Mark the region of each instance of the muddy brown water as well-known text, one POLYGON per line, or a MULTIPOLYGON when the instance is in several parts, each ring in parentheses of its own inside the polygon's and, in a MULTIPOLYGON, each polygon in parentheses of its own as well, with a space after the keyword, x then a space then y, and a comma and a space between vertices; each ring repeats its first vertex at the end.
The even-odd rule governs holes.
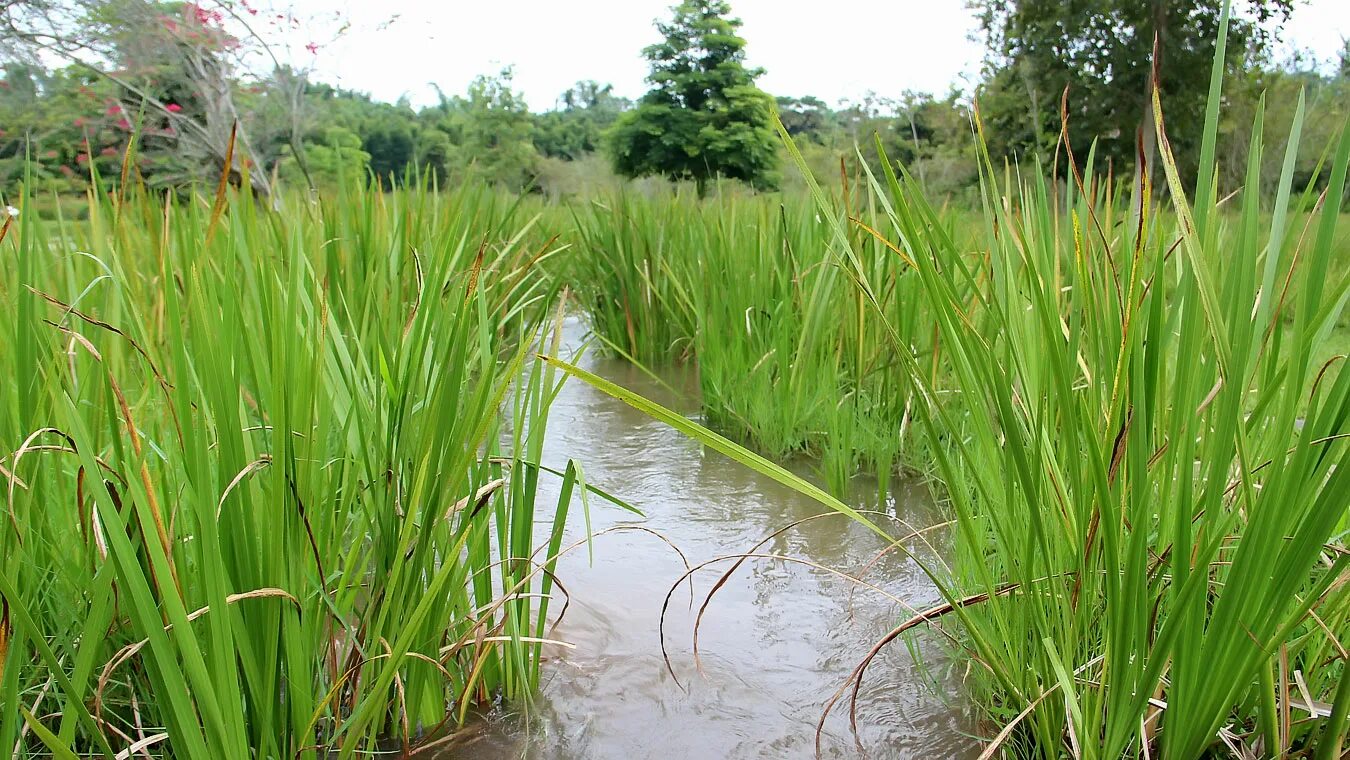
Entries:
MULTIPOLYGON (((576 649, 549 648, 539 692, 528 706, 499 707, 479 716, 434 753, 434 760, 794 758, 815 757, 816 725, 825 703, 875 642, 911 612, 873 590, 859 589, 823 567, 857 574, 884 546, 883 540, 841 515, 806 522, 767 543, 759 552, 794 557, 818 566, 767 559, 749 559, 717 593, 704 616, 698 643, 703 675, 695 668, 691 633, 698 605, 730 561, 696 575, 694 608, 686 585, 673 596, 665 626, 665 647, 683 688, 672 677, 662 657, 659 624, 663 600, 686 566, 663 541, 643 532, 614 532, 594 538, 592 561, 583 547, 559 561, 558 575, 571 595, 570 607, 553 635, 576 649)), ((587 480, 645 511, 642 519, 592 497, 592 531, 633 524, 658 532, 681 549, 692 565, 745 551, 779 529, 825 509, 576 380, 569 380, 551 409, 545 458, 560 470, 569 456, 582 464, 587 480)), ((935 634, 925 633, 914 642, 923 659, 917 664, 907 642, 896 642, 869 667, 858 705, 858 735, 850 731, 846 701, 828 718, 821 739, 821 757, 966 758, 979 753, 970 712, 957 696, 962 664, 950 662, 935 634)), ((629 364, 589 352, 579 360, 583 367, 686 415, 698 415, 697 386, 690 371, 662 371, 660 383, 629 364)), ((864 578, 919 609, 940 599, 915 561, 892 552, 870 569, 864 578)), ((853 502, 858 508, 881 509, 917 528, 939 520, 921 486, 901 483, 878 508, 875 484, 859 480, 853 502)), ((568 319, 564 345, 576 348, 586 336, 583 322, 568 319)), ((585 537, 579 501, 569 523, 569 538, 585 537)), ((911 548, 931 561, 934 550, 912 541, 911 548)), ((939 554, 944 535, 932 533, 939 554)), ((890 521, 896 536, 909 531, 890 521)))

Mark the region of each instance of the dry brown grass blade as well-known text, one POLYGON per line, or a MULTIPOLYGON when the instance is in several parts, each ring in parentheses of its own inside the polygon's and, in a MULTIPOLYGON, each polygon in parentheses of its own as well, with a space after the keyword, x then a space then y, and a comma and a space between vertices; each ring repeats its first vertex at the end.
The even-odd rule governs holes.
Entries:
MULTIPOLYGON (((1057 682, 1045 690, 999 732, 986 746, 976 760, 989 760, 1012 735, 1017 725, 1030 715, 1040 703, 1052 694, 1059 690, 1061 684, 1057 682)), ((1074 671, 1076 675, 1102 661, 1104 656, 1099 656, 1089 661, 1074 671)))
POLYGON ((219 500, 216 515, 218 521, 222 512, 224 503, 231 492, 245 479, 251 474, 259 471, 271 464, 273 458, 268 454, 262 454, 239 471, 227 486, 219 500))
MULTIPOLYGON (((165 380, 146 351, 133 339, 125 332, 111 324, 91 316, 60 300, 51 295, 30 286, 26 286, 30 292, 45 300, 52 305, 59 308, 68 315, 74 316, 92 326, 100 328, 113 333, 126 340, 136 352, 146 359, 155 375, 156 379, 167 387, 172 388, 165 380)), ((69 334, 71 331, 59 324, 47 321, 53 326, 69 334)), ((98 353, 94 352, 95 357, 101 359, 98 353)))
MULTIPOLYGON (((534 568, 498 597, 487 608, 474 611, 477 616, 470 630, 477 642, 486 641, 490 628, 484 624, 491 622, 496 612, 508 601, 532 595, 520 593, 536 576, 542 574, 548 576, 565 596, 565 602, 550 630, 550 635, 561 621, 570 605, 571 597, 558 578, 548 568, 548 564, 586 545, 594 539, 611 533, 628 532, 641 532, 654 536, 668 545, 680 558, 686 569, 690 569, 689 561, 680 549, 660 533, 644 526, 618 525, 597 532, 587 538, 583 538, 560 550, 555 554, 540 561, 535 559, 547 546, 539 546, 529 558, 511 558, 496 561, 478 570, 475 575, 487 572, 509 562, 524 561, 534 568)), ((470 637, 467 633, 460 643, 464 643, 470 637)), ((452 645, 456 650, 464 646, 452 645)))
POLYGON ((0 672, 4 672, 6 665, 8 656, 9 646, 12 635, 12 624, 10 619, 9 606, 8 600, 0 595, 0 672))
MULTIPOLYGON (((554 557, 544 560, 547 562, 561 557, 585 545, 596 538, 612 533, 629 532, 640 532, 653 536, 667 545, 680 559, 686 570, 690 570, 691 566, 685 554, 670 539, 653 529, 637 525, 617 525, 597 532, 586 538, 581 539, 561 550, 554 557)), ((566 605, 559 613, 559 617, 550 630, 555 629, 566 610, 566 605)), ((536 551, 536 555, 546 547, 542 546, 536 551)), ((561 587, 555 575, 553 581, 561 587)), ((692 587, 690 601, 692 607, 693 597, 692 587)), ((567 598, 570 605, 570 593, 567 598)), ((530 561, 534 562, 533 554, 530 561)))
MULTIPOLYGON (((396 671, 394 677, 394 681, 399 707, 398 711, 399 717, 399 726, 401 733, 402 746, 404 750, 403 756, 406 756, 406 750, 410 741, 410 733, 407 706, 406 692, 402 676, 396 671)), ((385 637, 380 637, 380 643, 388 656, 393 657, 392 648, 385 637)))
MULTIPOLYGON (((732 566, 721 575, 708 592, 697 613, 692 635, 694 660, 700 675, 704 675, 701 665, 700 650, 700 636, 702 620, 712 601, 713 596, 725 585, 746 560, 756 556, 760 549, 777 537, 804 524, 818 519, 834 517, 850 517, 836 512, 827 512, 797 520, 771 533, 757 543, 745 554, 740 556, 732 566)), ((894 540, 876 555, 856 576, 850 575, 845 576, 857 582, 849 585, 848 609, 851 618, 854 593, 859 586, 876 589, 861 580, 862 576, 885 555, 896 549, 909 553, 902 544, 913 537, 921 537, 929 530, 951 524, 945 523, 917 530, 904 521, 888 513, 875 510, 858 510, 863 514, 891 519, 911 531, 906 535, 894 540)), ((661 624, 663 631, 665 609, 663 608, 661 624)), ((929 544, 930 550, 937 551, 929 544)), ((913 609, 902 603, 908 609, 913 609)), ((670 664, 667 658, 668 670, 670 664)))
POLYGON ((405 321, 401 337, 406 338, 413 324, 422 304, 425 286, 423 269, 420 257, 416 249, 411 251, 414 263, 417 289, 416 299, 405 321))
POLYGON ((115 756, 114 760, 129 760, 133 755, 138 753, 145 757, 152 757, 146 752, 149 748, 158 744, 168 739, 170 735, 166 732, 162 732, 146 736, 134 742, 115 756))
POLYGON ((505 485, 505 479, 497 478, 480 487, 472 497, 468 496, 463 497, 450 507, 445 514, 445 519, 448 520, 464 509, 472 502, 475 506, 475 512, 480 509, 490 496, 505 485))
MULTIPOLYGON (((928 533, 955 525, 955 521, 951 520, 933 524, 921 529, 915 529, 903 520, 892 515, 886 515, 911 531, 875 554, 856 574, 861 578, 867 575, 875 565, 899 547, 902 542, 915 538, 921 539, 935 557, 941 555, 927 537, 928 533)), ((846 608, 849 619, 853 618, 853 602, 856 592, 856 586, 850 586, 846 608)), ((946 566, 945 562, 941 563, 946 566)))
MULTIPOLYGON (((109 372, 108 381, 122 415, 135 456, 141 460, 140 473, 141 483, 145 490, 147 506, 158 538, 167 563, 173 585, 181 597, 182 589, 173 555, 170 531, 164 519, 155 487, 150 475, 149 468, 145 458, 141 438, 136 426, 130 407, 120 386, 109 372)), ((158 580, 151 571, 152 579, 158 587, 158 580)))
MULTIPOLYGON (((675 674, 665 647, 664 634, 664 623, 671 598, 677 589, 697 572, 712 565, 733 560, 740 562, 746 559, 763 559, 803 565, 827 574, 833 575, 878 593, 907 610, 917 613, 915 609, 902 599, 882 588, 842 571, 811 561, 788 555, 769 553, 744 552, 716 557, 694 566, 674 582, 663 603, 660 623, 662 652, 668 670, 676 682, 677 686, 684 687, 675 674)), ((704 675, 700 659, 695 653, 695 664, 700 675, 704 675)), ((711 593, 717 592, 715 587, 711 593)))
POLYGON ((481 243, 471 267, 465 293, 464 304, 466 306, 470 303, 477 289, 483 266, 488 241, 486 236, 481 243))
MULTIPOLYGON (((510 266, 510 283, 501 289, 502 293, 493 307, 493 311, 499 311, 505 308, 508 301, 515 293, 517 288, 537 262, 550 252, 550 250, 560 237, 560 234, 555 234, 527 261, 522 266, 518 257, 510 266)), ((566 291, 558 300, 561 308, 567 301, 566 291)), ((568 246, 564 246, 556 250, 563 250, 568 246)))
MULTIPOLYGON (((332 596, 328 588, 328 576, 323 565, 322 558, 308 513, 299 492, 294 478, 291 473, 287 473, 286 481, 291 495, 296 505, 298 514, 305 529, 308 541, 316 567, 320 592, 332 602, 332 596)), ((335 678, 339 667, 338 663, 337 642, 329 636, 329 661, 328 661, 330 676, 335 678)))
POLYGON ((918 269, 913 260, 901 249, 879 232, 858 218, 853 217, 849 217, 849 220, 869 234, 875 239, 900 257, 904 263, 912 269, 918 269))
POLYGON ((993 596, 1005 596, 1020 588, 1020 584, 1006 584, 995 591, 993 595, 983 592, 940 604, 917 613, 890 631, 873 646, 844 683, 827 702, 817 723, 815 738, 816 757, 820 756, 825 721, 835 705, 852 686, 850 722, 856 738, 856 703, 865 670, 880 652, 893 641, 910 630, 951 613, 958 609, 986 602, 993 596))
POLYGON ((237 122, 232 126, 226 149, 225 156, 205 239, 205 245, 210 245, 226 205, 229 180, 231 174, 237 135, 237 122))
POLYGON ((1076 186, 1081 196, 1085 198, 1089 218, 1097 232, 1103 246, 1103 253, 1112 273, 1112 282, 1121 312, 1126 311, 1119 270, 1114 259, 1111 255, 1111 245, 1096 212, 1095 203, 1085 186, 1084 178, 1075 158, 1069 136, 1069 88, 1067 85, 1063 90, 1060 107, 1061 129, 1060 139, 1076 186))
MULTIPOLYGON (((101 719, 101 713, 103 697, 108 681, 117 667, 131 658, 151 642, 146 638, 123 647, 105 665, 99 676, 94 695, 94 716, 101 719)), ((295 605, 297 609, 301 606, 297 598, 285 590, 276 588, 261 588, 255 590, 227 595, 224 601, 227 605, 246 600, 264 598, 283 598, 295 605)), ((186 618, 188 622, 194 621, 211 611, 209 605, 190 612, 186 618)), ((172 631, 174 624, 167 624, 162 628, 166 633, 172 631)))
MULTIPOLYGON (((88 324, 111 332, 125 340, 145 361, 165 398, 167 409, 181 446, 183 439, 182 428, 177 416, 177 412, 170 396, 174 386, 168 382, 148 353, 130 336, 115 326, 86 314, 42 291, 27 286, 29 291, 61 309, 68 315, 75 316, 88 324)), ((49 325, 59 330, 81 345, 101 364, 104 358, 88 339, 66 326, 50 320, 42 320, 49 325)), ((110 373, 109 380, 113 381, 110 373)))
MULTIPOLYGON (((20 460, 26 452, 38 450, 32 444, 38 437, 48 434, 54 434, 64 439, 72 451, 76 448, 73 439, 61 430, 49 427, 39 429, 28 436, 21 445, 11 456, 11 466, 14 472, 18 473, 20 460)), ((15 488, 21 483, 15 475, 6 472, 8 478, 7 499, 8 515, 18 543, 22 546, 23 540, 17 519, 15 507, 15 488)))
POLYGON ((116 208, 117 214, 117 220, 120 221, 123 208, 125 204, 126 189, 128 184, 132 159, 134 152, 135 140, 129 137, 127 143, 126 147, 123 152, 120 170, 120 179, 118 188, 116 208))

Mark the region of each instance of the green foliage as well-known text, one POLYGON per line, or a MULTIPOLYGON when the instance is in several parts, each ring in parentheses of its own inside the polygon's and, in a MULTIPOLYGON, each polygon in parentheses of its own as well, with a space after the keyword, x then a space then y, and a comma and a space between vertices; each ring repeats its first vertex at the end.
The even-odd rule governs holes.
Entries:
MULTIPOLYGON (((1155 100, 1165 202, 1146 184, 1106 183, 1097 155, 1074 156, 1084 184, 1062 184, 1036 168, 999 165, 980 143, 982 212, 973 245, 962 239, 910 171, 894 171, 880 148, 882 173, 866 179, 869 215, 818 186, 796 146, 788 147, 812 194, 826 260, 792 278, 800 289, 755 309, 774 264, 734 267, 735 289, 718 260, 751 261, 756 238, 767 238, 765 221, 698 227, 693 219, 661 224, 629 205, 594 206, 596 216, 612 215, 612 236, 597 246, 627 260, 594 279, 601 297, 591 301, 598 329, 637 356, 690 329, 710 406, 743 390, 737 409, 752 409, 756 394, 787 416, 802 396, 788 368, 770 383, 755 377, 788 344, 798 365, 813 362, 811 348, 832 325, 792 320, 793 313, 810 314, 820 280, 831 275, 848 286, 828 310, 834 322, 868 323, 899 382, 889 394, 910 393, 905 418, 916 427, 954 521, 956 556, 950 566, 918 560, 948 603, 903 621, 878 646, 942 617, 967 668, 966 684, 998 734, 990 756, 1061 758, 1339 757, 1350 734, 1350 680, 1343 645, 1350 631, 1350 374, 1330 345, 1350 300, 1342 207, 1350 174, 1350 122, 1343 118, 1326 141, 1304 145, 1306 104, 1296 99, 1277 153, 1272 205, 1262 205, 1266 114, 1256 108, 1236 203, 1213 182, 1223 77, 1215 75, 1200 130, 1198 179, 1185 179, 1169 146, 1177 144, 1155 100), (743 325, 698 295, 710 283, 739 315, 743 325), (716 365, 743 350, 759 360, 723 377, 716 365), (1305 151, 1323 163, 1304 183, 1294 184, 1305 151), (871 249, 879 245, 904 265, 882 263, 871 249), (793 340, 765 344, 780 326, 793 340)), ((595 377, 575 375, 757 470, 766 463, 713 433, 595 377)), ((840 385, 835 419, 854 415, 848 387, 840 385)), ((862 683, 866 660, 830 704, 862 683)), ((784 243, 778 259, 803 255, 784 243)), ((812 493, 825 506, 839 511, 837 501, 812 493)), ((712 413, 712 426, 738 428, 712 413)), ((829 373, 810 373, 828 387, 829 373)))
POLYGON ((603 149, 603 134, 631 104, 629 100, 613 95, 611 85, 602 85, 592 80, 579 82, 560 97, 557 108, 536 116, 534 143, 541 155, 569 160, 578 160, 603 149))
MULTIPOLYGON (((0 745, 22 757, 123 753, 144 726, 156 755, 180 758, 352 758, 461 720, 472 705, 524 696, 536 683, 554 555, 577 475, 567 467, 559 503, 537 499, 545 420, 560 377, 531 357, 542 339, 555 289, 536 262, 557 252, 528 235, 532 221, 513 216, 518 205, 477 189, 436 196, 419 186, 382 194, 350 181, 331 195, 290 198, 279 213, 234 192, 220 214, 204 199, 132 193, 119 205, 98 186, 88 222, 48 224, 25 212, 0 236, 0 484, 7 495, 0 545, 0 745)), ((351 133, 338 132, 330 148, 355 151, 351 133)))
MULTIPOLYGON (((901 462, 922 467, 925 457, 905 434, 912 396, 879 323, 858 300, 849 283, 831 263, 832 231, 812 209, 808 195, 739 197, 721 192, 703 202, 690 196, 644 198, 632 192, 603 196, 577 215, 580 255, 573 260, 572 281, 598 335, 619 354, 644 362, 696 361, 705 419, 716 428, 778 459, 803 453, 820 458, 820 470, 831 487, 841 492, 849 477, 861 471, 876 472, 884 483, 901 462)), ((876 280, 891 283, 880 304, 917 352, 929 350, 932 330, 915 302, 917 282, 887 246, 856 233, 861 259, 876 280)), ((868 196, 850 197, 841 190, 830 201, 853 216, 878 224, 877 208, 868 196)))
POLYGON ((818 143, 824 143, 835 124, 835 116, 829 107, 825 102, 814 96, 794 97, 779 96, 775 100, 779 119, 790 136, 797 140, 811 140, 818 143))
POLYGON ((121 113, 109 113, 116 105, 113 90, 105 83, 88 74, 68 69, 50 72, 28 65, 12 64, 5 68, 0 84, 0 185, 11 185, 28 173, 34 187, 57 193, 79 192, 85 186, 92 161, 104 175, 115 179, 128 132, 121 124, 121 113))
POLYGON ((516 190, 522 189, 533 181, 538 154, 533 143, 533 125, 531 116, 521 94, 512 89, 512 70, 506 67, 497 76, 478 76, 468 88, 468 96, 443 127, 454 137, 460 154, 459 170, 466 176, 483 178, 516 190))
MULTIPOLYGON (((1221 188, 1243 187, 1251 150, 1251 136, 1259 128, 1266 148, 1261 154, 1262 166, 1259 189, 1263 198, 1272 199, 1278 186, 1284 153, 1300 102, 1304 103, 1302 136, 1304 145, 1331 145, 1350 114, 1350 78, 1325 76, 1312 67, 1293 61, 1282 66, 1258 67, 1232 78, 1228 83, 1220 133, 1226 146, 1218 154, 1221 188)), ((1329 176, 1325 171, 1317 172, 1324 157, 1319 151, 1302 150, 1295 157, 1293 179, 1294 187, 1325 186, 1329 176)))
POLYGON ((647 80, 653 86, 633 110, 622 115, 610 133, 610 149, 616 171, 625 176, 661 175, 680 180, 693 180, 702 191, 709 179, 723 177, 745 181, 757 187, 773 187, 777 182, 778 157, 772 130, 774 99, 753 85, 760 71, 745 68, 745 40, 736 35, 740 20, 726 17, 731 10, 725 0, 686 0, 673 8, 673 20, 656 24, 664 39, 642 51, 652 67, 647 80))
MULTIPOLYGON (((978 94, 983 119, 989 128, 991 152, 997 156, 1038 157, 1048 165, 1061 131, 1061 95, 1069 87, 1068 121, 1071 144, 1085 147, 1098 139, 1098 157, 1122 175, 1136 164, 1136 137, 1152 142, 1149 102, 1155 34, 1159 41, 1159 87, 1167 98, 1169 120, 1173 128, 1173 149, 1186 176, 1195 176, 1209 77, 1219 26, 1219 4, 1207 0, 1087 0, 1066 3, 1061 0, 975 0, 987 47, 987 76, 978 94)), ((1247 53, 1262 42, 1266 23, 1285 19, 1293 6, 1292 0, 1252 0, 1253 20, 1232 20, 1227 72, 1236 73, 1249 63, 1247 53)))
MULTIPOLYGON (((362 141, 360 136, 342 126, 333 126, 325 129, 319 142, 306 142, 304 158, 311 178, 317 187, 328 190, 333 190, 363 181, 371 167, 372 156, 362 149, 362 141)), ((303 187, 306 180, 294 155, 285 150, 280 166, 283 176, 296 186, 303 187)))

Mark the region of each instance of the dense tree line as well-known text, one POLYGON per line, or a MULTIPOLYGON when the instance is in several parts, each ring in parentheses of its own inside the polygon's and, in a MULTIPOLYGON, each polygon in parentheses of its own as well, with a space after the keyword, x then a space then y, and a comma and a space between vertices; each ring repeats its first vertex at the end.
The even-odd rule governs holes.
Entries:
MULTIPOLYGON (((1113 162, 1120 177, 1133 171, 1138 144, 1150 140, 1146 97, 1152 74, 1148 63, 1156 38, 1163 63, 1160 85, 1179 135, 1198 135, 1217 19, 1211 3, 1195 0, 1099 0, 1069 5, 1041 0, 982 0, 976 4, 988 45, 985 75, 974 93, 874 95, 833 105, 813 96, 771 98, 754 85, 760 72, 744 65, 746 43, 725 0, 683 0, 659 26, 665 41, 645 49, 651 90, 634 104, 598 81, 580 81, 543 112, 532 112, 513 85, 511 68, 480 76, 461 94, 441 94, 437 104, 420 109, 311 81, 305 72, 276 63, 262 78, 240 63, 242 50, 270 52, 261 36, 233 22, 259 14, 248 2, 214 5, 123 0, 49 0, 0 7, 0 187, 9 187, 28 172, 36 188, 60 193, 81 192, 93 171, 116 183, 130 142, 136 178, 155 188, 214 181, 237 124, 234 181, 247 180, 264 193, 276 183, 323 188, 358 177, 388 185, 424 175, 444 184, 482 179, 508 187, 567 192, 624 177, 656 175, 703 185, 719 176, 770 189, 786 178, 773 125, 775 111, 820 177, 837 176, 841 166, 879 160, 878 146, 938 192, 960 192, 977 182, 972 126, 976 102, 993 155, 1050 163, 1060 136, 1062 92, 1068 91, 1069 139, 1082 152, 1096 139, 1100 158, 1113 162), (62 28, 40 26, 45 18, 61 18, 62 28), (69 63, 53 69, 40 64, 53 59, 69 63), (59 13, 45 5, 69 2, 59 13)), ((1350 46, 1338 71, 1323 71, 1305 61, 1272 62, 1266 42, 1290 8, 1287 0, 1253 0, 1253 11, 1233 24, 1221 164, 1233 178, 1243 171, 1248 134, 1263 94, 1266 135, 1278 141, 1302 92, 1311 106, 1306 126, 1320 143, 1341 126, 1350 108, 1350 46)), ((1319 156, 1303 156, 1298 167, 1303 179, 1311 178, 1319 156)), ((1183 161, 1194 161, 1189 144, 1179 138, 1174 145, 1183 161)), ((277 14, 274 26, 299 23, 277 14)))

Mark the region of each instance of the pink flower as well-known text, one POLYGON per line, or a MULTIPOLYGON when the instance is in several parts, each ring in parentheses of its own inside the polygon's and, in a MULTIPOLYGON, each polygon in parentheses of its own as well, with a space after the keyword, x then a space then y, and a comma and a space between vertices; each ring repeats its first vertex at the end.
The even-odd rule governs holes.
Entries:
POLYGON ((80 127, 84 126, 85 122, 84 118, 80 117, 73 120, 73 126, 80 127))
POLYGON ((47 158, 55 158, 58 156, 58 152, 54 150, 48 150, 45 154, 47 158))
POLYGON ((88 155, 84 153, 81 153, 76 156, 76 160, 78 164, 82 164, 86 163, 89 159, 88 155))
POLYGON ((118 150, 115 148, 110 146, 102 149, 101 155, 106 156, 114 156, 118 155, 118 150))
POLYGON ((124 130, 128 130, 131 126, 128 120, 124 118, 117 120, 116 125, 117 127, 124 130))
POLYGON ((121 114, 123 109, 120 105, 116 104, 112 104, 106 109, 106 114, 111 116, 121 114))
POLYGON ((305 49, 311 53, 317 55, 318 47, 316 43, 312 42, 305 45, 305 49))
POLYGON ((178 104, 174 103, 170 103, 165 106, 166 110, 171 113, 178 113, 182 111, 182 106, 178 104))

